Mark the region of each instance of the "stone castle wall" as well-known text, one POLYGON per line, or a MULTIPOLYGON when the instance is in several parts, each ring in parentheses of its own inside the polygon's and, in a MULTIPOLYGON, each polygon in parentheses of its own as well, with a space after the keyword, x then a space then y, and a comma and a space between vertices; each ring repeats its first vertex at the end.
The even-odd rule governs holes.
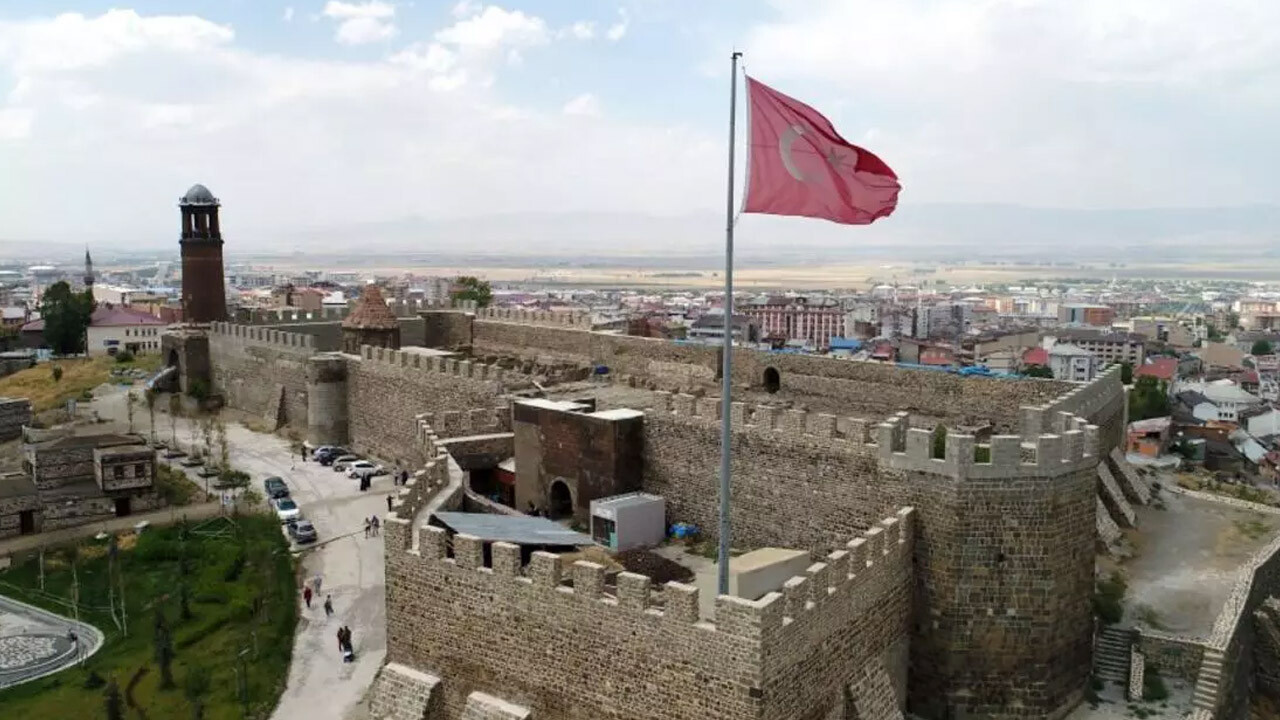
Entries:
POLYGON ((524 566, 518 546, 493 542, 486 564, 484 542, 465 535, 453 536, 451 558, 447 534, 440 528, 420 527, 415 544, 409 523, 393 517, 383 532, 387 548, 388 660, 441 677, 436 718, 459 719, 472 692, 484 692, 530 709, 533 717, 591 720, 607 717, 661 720, 764 719, 844 717, 845 689, 864 676, 868 667, 895 665, 881 674, 902 676, 905 666, 900 651, 908 622, 910 601, 911 513, 905 510, 791 581, 783 593, 771 593, 756 601, 721 596, 709 621, 699 619, 698 588, 671 582, 657 591, 646 576, 623 572, 610 584, 601 565, 580 561, 567 568, 557 555, 536 551, 524 566))
POLYGON ((13 439, 22 436, 22 427, 30 423, 32 416, 32 408, 30 400, 26 398, 14 398, 0 397, 0 441, 13 439))
POLYGON ((972 425, 992 424, 997 427, 1014 428, 1022 406, 1047 402, 1070 390, 1070 384, 1051 380, 1017 380, 962 376, 941 372, 898 368, 892 365, 744 349, 735 349, 733 379, 737 386, 763 387, 766 369, 777 371, 781 395, 833 400, 837 405, 871 417, 882 417, 901 411, 946 419, 957 424, 972 425))
MULTIPOLYGON (((950 434, 943 458, 932 458, 932 432, 908 427, 906 412, 881 422, 734 403, 733 545, 744 549, 772 544, 828 552, 839 533, 866 529, 886 507, 911 505, 919 512, 916 560, 920 591, 912 653, 912 711, 925 717, 942 717, 948 708, 995 717, 1042 716, 1078 702, 1089 668, 1096 470, 1099 459, 1098 428, 1062 412, 1046 420, 1056 432, 1027 437, 997 434, 985 448, 989 461, 978 462, 975 437, 950 434)), ((669 522, 692 521, 710 538, 716 535, 719 399, 657 393, 646 417, 644 490, 666 496, 669 522)))
POLYGON ((316 338, 308 334, 284 332, 276 329, 217 322, 212 324, 209 334, 209 351, 214 391, 221 394, 227 406, 273 421, 281 417, 288 426, 305 432, 308 422, 307 375, 307 360, 317 352, 316 338))
POLYGON ((444 358, 413 352, 363 346, 361 356, 348 359, 347 408, 350 420, 350 442, 359 450, 372 453, 388 461, 415 467, 426 460, 417 441, 417 416, 423 412, 468 411, 474 408, 492 406, 496 398, 503 394, 509 376, 518 377, 499 367, 455 358, 444 358))
POLYGON ((547 321, 536 324, 524 323, 517 312, 514 318, 477 317, 472 324, 472 352, 477 355, 493 354, 532 359, 547 359, 576 363, 585 361, 598 366, 607 366, 614 375, 644 377, 664 389, 685 390, 712 384, 718 375, 720 349, 710 346, 677 344, 666 340, 592 332, 588 321, 578 323, 553 321, 557 313, 545 313, 547 321))

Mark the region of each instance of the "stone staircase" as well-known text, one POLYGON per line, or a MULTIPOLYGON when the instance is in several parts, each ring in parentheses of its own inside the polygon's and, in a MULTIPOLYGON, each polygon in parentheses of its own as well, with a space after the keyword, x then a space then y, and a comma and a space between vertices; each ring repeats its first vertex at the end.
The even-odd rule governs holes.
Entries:
POLYGON ((1103 626, 1098 633, 1095 644, 1093 661, 1095 674, 1098 678, 1110 682, 1128 683, 1133 638, 1130 630, 1109 626, 1103 626))
POLYGON ((1223 653, 1213 649, 1206 649, 1204 653, 1192 696, 1193 707, 1211 712, 1215 711, 1221 682, 1223 653))

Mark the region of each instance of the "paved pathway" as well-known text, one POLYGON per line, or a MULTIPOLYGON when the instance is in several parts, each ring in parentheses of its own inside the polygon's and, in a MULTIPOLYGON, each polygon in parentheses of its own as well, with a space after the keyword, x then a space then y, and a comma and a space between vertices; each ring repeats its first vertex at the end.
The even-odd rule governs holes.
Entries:
POLYGON ((79 660, 93 655, 102 645, 103 635, 97 628, 19 601, 0 595, 0 688, 11 686, 65 669, 79 660), (74 631, 78 639, 74 644, 68 637, 68 631, 74 631))
MULTIPOLYGON (((303 549, 300 558, 303 579, 322 578, 322 590, 310 609, 302 608, 287 685, 272 717, 278 720, 340 720, 350 714, 368 689, 385 656, 386 640, 384 557, 381 538, 364 538, 364 518, 375 514, 381 519, 386 513, 386 498, 393 486, 389 476, 375 477, 372 490, 360 493, 357 481, 312 462, 302 462, 284 438, 250 431, 243 426, 228 423, 227 432, 232 466, 251 474, 253 487, 261 492, 263 479, 274 474, 285 479, 304 516, 315 524, 320 541, 314 549, 303 549), (341 624, 351 627, 356 660, 348 665, 341 661, 335 633, 341 624), (327 619, 322 607, 325 595, 331 595, 336 615, 327 619)), ((105 417, 124 418, 122 394, 95 399, 94 406, 105 417)), ((180 420, 179 439, 187 437, 186 420, 180 420)), ((166 428, 169 420, 157 418, 157 424, 166 428)))

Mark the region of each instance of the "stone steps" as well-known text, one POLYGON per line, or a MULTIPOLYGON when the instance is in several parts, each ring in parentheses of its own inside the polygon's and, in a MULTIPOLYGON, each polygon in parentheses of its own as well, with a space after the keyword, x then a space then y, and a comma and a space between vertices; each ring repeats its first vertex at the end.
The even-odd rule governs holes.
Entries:
POLYGON ((1217 704, 1221 680, 1223 656, 1221 652, 1216 650, 1207 650, 1204 654, 1192 697, 1194 707, 1214 712, 1217 704))
POLYGON ((1103 627, 1096 636, 1093 662, 1095 675, 1101 679, 1108 681, 1127 683, 1130 669, 1130 657, 1132 650, 1132 637, 1129 631, 1117 628, 1103 627))

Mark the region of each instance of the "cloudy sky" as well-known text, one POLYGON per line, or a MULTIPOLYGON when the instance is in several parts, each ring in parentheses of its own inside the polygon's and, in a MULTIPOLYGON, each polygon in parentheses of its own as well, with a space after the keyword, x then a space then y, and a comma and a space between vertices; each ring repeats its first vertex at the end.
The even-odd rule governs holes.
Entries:
POLYGON ((225 203, 226 226, 260 239, 278 231, 415 216, 446 220, 493 213, 609 211, 675 215, 722 208, 729 50, 745 50, 748 73, 825 111, 847 137, 876 151, 903 177, 903 204, 1002 202, 1068 208, 1182 207, 1270 203, 1280 197, 1280 132, 1280 2, 1269 0, 1185 0, 501 0, 496 1, 184 0, 5 0, 0 5, 0 240, 88 240, 122 245, 176 234, 175 200, 192 182, 205 182, 225 203))

